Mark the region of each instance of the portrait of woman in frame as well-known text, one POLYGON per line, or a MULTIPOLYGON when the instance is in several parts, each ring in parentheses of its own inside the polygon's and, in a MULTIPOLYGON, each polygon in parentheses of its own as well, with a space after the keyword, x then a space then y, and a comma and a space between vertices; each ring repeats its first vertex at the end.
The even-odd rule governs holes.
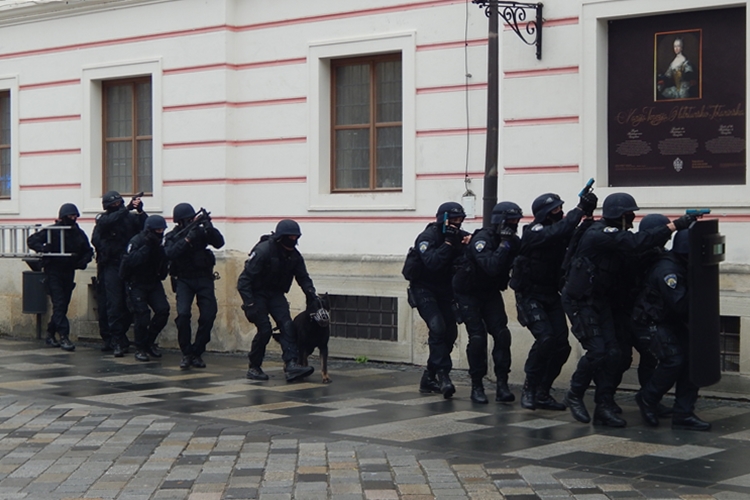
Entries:
POLYGON ((654 95, 654 101, 697 99, 702 97, 702 77, 701 73, 702 45, 702 29, 655 33, 654 52, 654 72, 655 76, 654 95))

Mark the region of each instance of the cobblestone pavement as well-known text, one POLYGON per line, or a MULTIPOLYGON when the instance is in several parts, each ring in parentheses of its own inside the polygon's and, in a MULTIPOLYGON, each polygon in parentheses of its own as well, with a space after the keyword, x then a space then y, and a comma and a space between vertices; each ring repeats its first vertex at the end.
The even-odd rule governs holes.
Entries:
POLYGON ((74 353, 43 347, 39 342, 0 339, 0 499, 178 499, 201 500, 238 499, 504 499, 745 499, 750 498, 750 403, 701 399, 698 413, 715 425, 711 432, 672 431, 667 424, 655 429, 643 427, 631 394, 617 395, 629 425, 624 429, 609 429, 576 423, 567 412, 528 411, 515 404, 474 405, 468 398, 469 389, 460 373, 458 392, 452 400, 416 392, 421 371, 415 367, 338 361, 331 364, 332 384, 323 385, 317 372, 305 382, 286 384, 278 360, 267 363, 268 383, 245 380, 246 358, 240 355, 205 355, 208 369, 180 372, 178 353, 168 353, 156 362, 137 363, 131 355, 117 359, 81 345, 74 353))

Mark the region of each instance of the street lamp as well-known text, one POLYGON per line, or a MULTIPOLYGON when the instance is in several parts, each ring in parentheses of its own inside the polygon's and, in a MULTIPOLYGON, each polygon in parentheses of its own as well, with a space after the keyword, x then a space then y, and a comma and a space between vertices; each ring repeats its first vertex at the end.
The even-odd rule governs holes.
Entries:
POLYGON ((488 52, 487 140, 486 145, 483 205, 483 227, 490 227, 492 210, 497 202, 499 125, 499 77, 498 73, 499 51, 499 14, 525 44, 536 46, 536 58, 541 60, 542 48, 542 3, 533 4, 495 0, 472 0, 472 2, 485 9, 485 13, 489 19, 488 52), (526 22, 526 9, 533 9, 536 14, 534 19, 526 22), (527 22, 523 29, 519 27, 519 23, 527 22))

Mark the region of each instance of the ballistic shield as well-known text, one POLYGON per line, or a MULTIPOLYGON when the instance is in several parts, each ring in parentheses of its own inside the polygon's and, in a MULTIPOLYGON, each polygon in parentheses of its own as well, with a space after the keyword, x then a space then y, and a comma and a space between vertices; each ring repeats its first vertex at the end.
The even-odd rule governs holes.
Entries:
POLYGON ((695 221, 689 228, 689 253, 688 274, 689 292, 690 375, 691 381, 701 388, 718 383, 721 377, 720 336, 719 269, 719 263, 725 259, 725 237, 719 233, 717 219, 695 221))

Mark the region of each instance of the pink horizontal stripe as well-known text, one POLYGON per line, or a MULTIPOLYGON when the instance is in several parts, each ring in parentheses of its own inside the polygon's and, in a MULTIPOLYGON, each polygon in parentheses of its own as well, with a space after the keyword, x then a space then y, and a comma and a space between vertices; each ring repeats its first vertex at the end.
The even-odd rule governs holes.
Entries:
POLYGON ((194 185, 217 184, 227 184, 231 185, 242 184, 258 184, 281 183, 303 183, 307 181, 307 176, 299 176, 297 177, 278 177, 256 178, 224 178, 202 179, 164 180, 163 186, 179 186, 194 185))
POLYGON ((261 139, 245 140, 229 141, 225 140, 207 141, 184 142, 178 143, 167 143, 163 145, 164 149, 186 148, 197 147, 207 147, 224 146, 233 147, 255 145, 265 145, 283 143, 305 143, 307 139, 306 137, 290 137, 288 138, 277 138, 261 139))
MULTIPOLYGON (((462 135, 467 133, 467 128, 457 128, 455 129, 445 129, 423 130, 416 132, 417 137, 444 136, 458 135, 462 135)), ((481 134, 486 133, 486 127, 477 127, 475 128, 469 128, 468 132, 472 134, 481 134)))
POLYGON ((544 125, 561 124, 570 124, 579 122, 579 116, 564 116, 562 117, 550 117, 538 118, 516 119, 510 119, 504 120, 505 127, 544 125))
POLYGON ((48 82, 44 82, 32 84, 19 85, 19 90, 29 90, 41 88, 70 85, 76 85, 80 84, 80 79, 72 79, 70 80, 64 80, 48 82))
POLYGON ((19 189, 24 190, 38 190, 71 189, 77 189, 81 188, 81 183, 70 183, 68 184, 35 184, 19 185, 19 189))
POLYGON ((456 4, 463 4, 465 0, 430 0, 423 2, 417 2, 394 6, 382 7, 351 11, 311 16, 259 23, 232 28, 235 31, 246 31, 264 29, 276 27, 325 21, 378 14, 383 14, 432 7, 456 4))
POLYGON ((461 41, 446 42, 429 44, 417 45, 416 50, 419 51, 440 50, 458 48, 462 48, 466 46, 479 46, 488 44, 487 37, 482 39, 477 39, 465 41, 461 40, 461 41))
POLYGON ((306 56, 305 57, 295 58, 247 63, 240 64, 222 63, 218 63, 178 68, 165 69, 163 74, 168 75, 203 71, 220 70, 231 70, 233 71, 276 66, 298 64, 303 64, 307 62, 306 56))
MULTIPOLYGON (((446 172, 442 173, 420 173, 416 174, 416 180, 429 180, 452 179, 463 179, 467 176, 465 172, 446 172)), ((468 172, 469 177, 483 177, 485 172, 468 172)))
POLYGON ((64 149, 54 150, 32 151, 23 151, 18 154, 22 157, 37 156, 55 155, 72 154, 80 154, 82 149, 78 148, 76 149, 64 149))
POLYGON ((531 174, 562 173, 579 172, 579 165, 565 165, 553 166, 505 166, 504 169, 507 174, 531 174))
POLYGON ((435 93, 452 92, 468 90, 486 90, 488 83, 476 83, 467 85, 465 84, 430 87, 418 88, 416 91, 417 94, 426 94, 435 93))
POLYGON ((265 106, 306 103, 306 97, 296 97, 294 98, 273 99, 253 101, 237 102, 220 101, 216 102, 190 104, 182 105, 164 106, 163 111, 167 112, 224 107, 236 108, 265 106))
POLYGON ((167 32, 148 35, 144 35, 89 42, 52 47, 0 54, 0 59, 5 59, 38 55, 88 48, 100 47, 162 39, 174 37, 196 35, 220 31, 224 31, 230 28, 226 25, 219 25, 200 28, 167 32))
POLYGON ((82 115, 78 114, 79 115, 67 115, 55 116, 43 117, 27 118, 23 118, 19 119, 19 123, 22 124, 38 123, 47 122, 63 121, 80 120, 82 115))
POLYGON ((527 70, 505 71, 503 77, 507 79, 516 78, 546 76, 551 76, 565 74, 575 74, 579 72, 579 66, 570 66, 568 67, 548 68, 527 70))

